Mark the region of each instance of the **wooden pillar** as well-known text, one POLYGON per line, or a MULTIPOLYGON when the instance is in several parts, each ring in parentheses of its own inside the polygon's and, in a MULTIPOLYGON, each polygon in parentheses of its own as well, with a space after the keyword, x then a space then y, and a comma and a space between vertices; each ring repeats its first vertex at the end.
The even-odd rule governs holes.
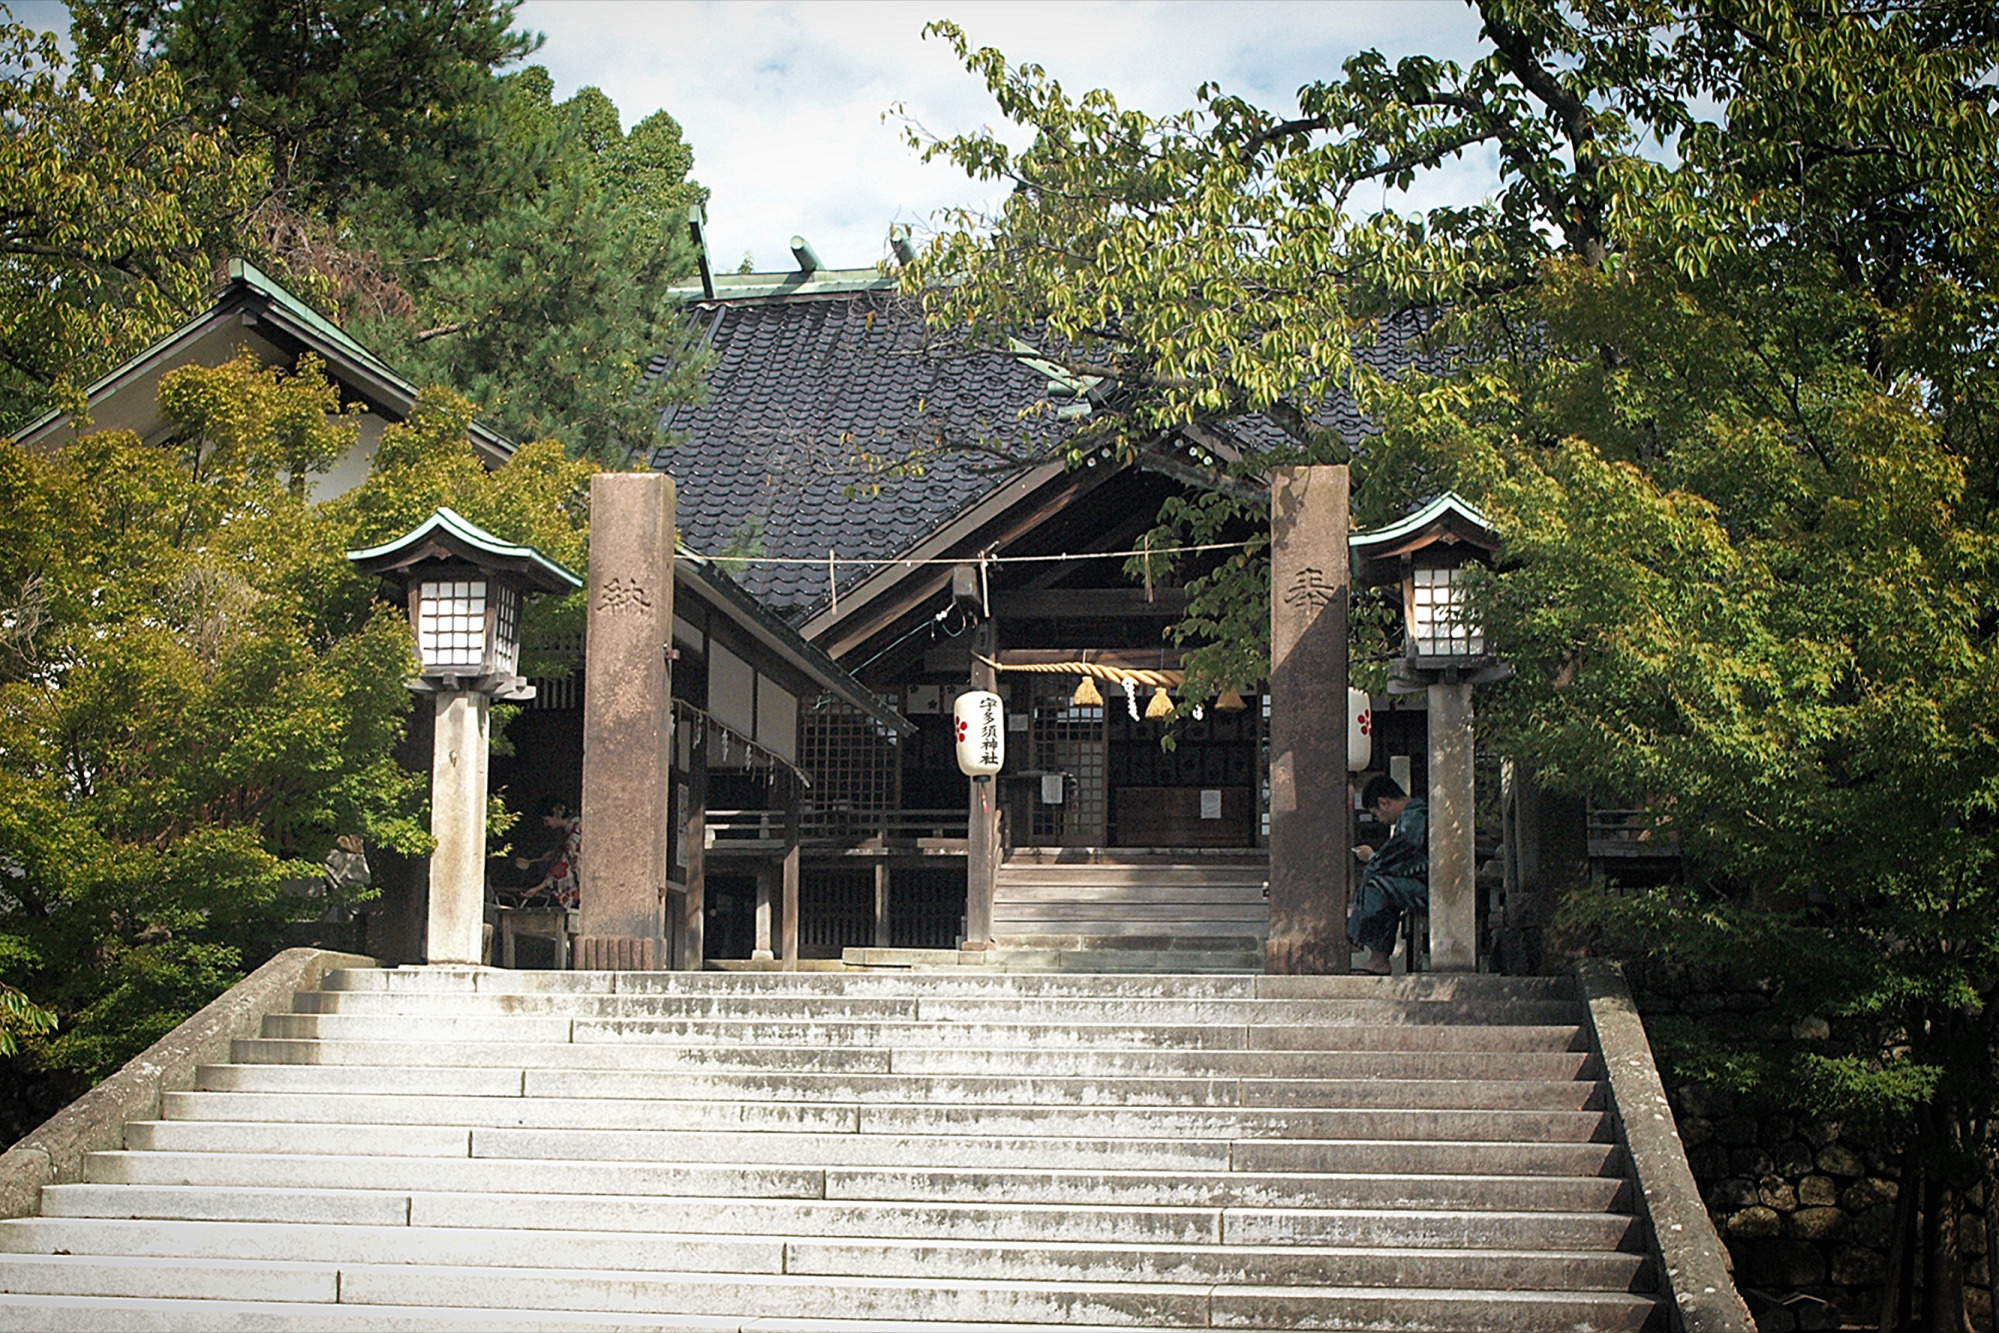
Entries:
POLYGON ((588 576, 582 813, 587 851, 580 857, 581 895, 577 964, 580 969, 653 969, 662 965, 671 787, 671 714, 666 650, 672 636, 675 488, 665 474, 599 473, 591 479, 592 542, 588 576))
POLYGON ((874 866, 874 947, 879 948, 890 948, 892 938, 890 908, 889 868, 886 857, 876 859, 874 866))
POLYGON ((1474 971, 1477 965, 1472 686, 1462 681, 1430 684, 1428 692, 1429 769, 1428 798, 1430 968, 1434 971, 1474 971))
MULTIPOLYGON (((962 949, 981 950, 992 948, 992 911, 997 871, 1000 860, 998 785, 996 778, 983 781, 969 780, 966 929, 962 949)), ((990 691, 997 689, 997 672, 978 658, 996 659, 997 648, 995 626, 988 619, 973 632, 972 688, 990 691)))
POLYGON ((772 868, 766 863, 760 863, 756 871, 755 936, 752 959, 766 961, 774 959, 772 868))
POLYGON ((788 789, 784 814, 784 851, 781 874, 782 888, 782 964, 785 971, 796 971, 799 955, 800 821, 801 789, 795 776, 787 776, 788 789))
POLYGON ((692 726, 687 795, 688 805, 683 862, 687 876, 684 904, 683 963, 691 971, 705 968, 705 821, 708 781, 707 759, 708 727, 705 720, 690 720, 687 725, 692 726))
POLYGON ((1270 973, 1344 973, 1350 964, 1346 927, 1349 891, 1351 815, 1348 796, 1346 694, 1348 673, 1347 606, 1349 592, 1348 469, 1343 465, 1274 469, 1272 479, 1270 746, 1271 762, 1270 927, 1265 966, 1270 973))

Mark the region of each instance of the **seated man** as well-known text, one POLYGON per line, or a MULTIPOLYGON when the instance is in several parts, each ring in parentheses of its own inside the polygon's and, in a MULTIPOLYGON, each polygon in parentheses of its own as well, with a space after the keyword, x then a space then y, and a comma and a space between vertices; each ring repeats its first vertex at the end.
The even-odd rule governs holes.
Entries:
POLYGON ((1354 970, 1386 976, 1403 914, 1408 908, 1428 904, 1427 803, 1421 798, 1412 798, 1390 777, 1379 774, 1369 780, 1362 794, 1362 803, 1382 824, 1392 826, 1391 838, 1378 849, 1362 844, 1353 851, 1366 866, 1353 902, 1348 928, 1349 940, 1356 949, 1368 949, 1367 958, 1354 964, 1354 970))

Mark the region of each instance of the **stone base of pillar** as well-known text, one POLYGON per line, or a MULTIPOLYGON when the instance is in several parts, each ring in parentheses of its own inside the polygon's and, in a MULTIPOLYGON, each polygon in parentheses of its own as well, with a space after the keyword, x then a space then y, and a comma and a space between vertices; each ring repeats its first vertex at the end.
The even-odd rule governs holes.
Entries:
POLYGON ((574 970, 637 971, 660 970, 660 940, 652 937, 608 935, 578 935, 575 940, 574 970))
POLYGON ((1320 937, 1268 938, 1265 948, 1265 973, 1271 975, 1324 975, 1344 972, 1347 966, 1345 951, 1337 947, 1338 942, 1320 937))

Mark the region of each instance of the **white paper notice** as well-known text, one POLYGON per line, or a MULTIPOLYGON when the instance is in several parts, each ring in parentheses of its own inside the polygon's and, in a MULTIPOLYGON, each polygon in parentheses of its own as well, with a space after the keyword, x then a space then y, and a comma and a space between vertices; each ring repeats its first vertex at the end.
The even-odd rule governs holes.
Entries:
POLYGON ((1222 793, 1220 789, 1202 789, 1200 797, 1200 817, 1204 820, 1220 820, 1222 816, 1222 793))
POLYGON ((1048 805, 1061 805, 1064 801, 1064 775, 1058 773, 1054 774, 1044 774, 1041 778, 1041 787, 1040 798, 1042 803, 1048 805))

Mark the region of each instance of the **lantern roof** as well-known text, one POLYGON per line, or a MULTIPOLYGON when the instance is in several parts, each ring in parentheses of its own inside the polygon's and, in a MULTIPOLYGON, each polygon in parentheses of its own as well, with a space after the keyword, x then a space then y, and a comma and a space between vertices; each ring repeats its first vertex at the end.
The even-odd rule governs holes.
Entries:
POLYGON ((399 573, 428 560, 464 562, 498 573, 511 573, 530 589, 557 594, 583 587, 583 579, 531 547, 505 542, 446 507, 440 507, 422 524, 409 533, 386 544, 347 552, 347 557, 362 572, 383 575, 399 573))
POLYGON ((1498 532, 1479 510, 1453 492, 1445 492, 1401 520, 1372 532, 1352 534, 1349 539, 1352 581, 1360 587, 1396 582, 1401 578, 1402 559, 1433 545, 1466 546, 1487 558, 1499 550, 1498 532))

